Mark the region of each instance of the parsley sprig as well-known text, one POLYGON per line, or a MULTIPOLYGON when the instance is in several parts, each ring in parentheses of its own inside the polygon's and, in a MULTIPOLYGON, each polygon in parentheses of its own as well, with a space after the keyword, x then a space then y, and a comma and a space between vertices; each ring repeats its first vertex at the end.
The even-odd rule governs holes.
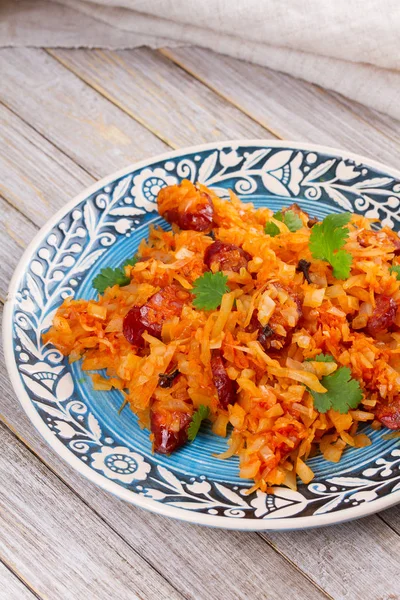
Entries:
POLYGON ((130 278, 126 276, 124 268, 129 265, 132 266, 137 262, 138 258, 135 256, 127 260, 119 267, 115 268, 107 267, 102 269, 99 274, 95 277, 92 283, 93 287, 101 294, 103 294, 107 288, 115 285, 124 286, 130 284, 130 278))
POLYGON ((274 216, 275 219, 284 223, 288 228, 290 232, 295 232, 303 227, 303 223, 299 216, 292 210, 288 210, 284 213, 281 211, 276 212, 274 216))
MULTIPOLYGON (((326 413, 330 408, 343 414, 347 413, 351 409, 356 408, 363 398, 363 393, 357 380, 353 379, 349 367, 340 367, 333 373, 321 378, 321 383, 328 391, 324 393, 319 393, 309 390, 314 399, 314 407, 321 413, 326 413)), ((312 358, 305 359, 308 361, 323 362, 326 363, 335 362, 333 356, 321 353, 312 358)))
POLYGON ((400 280, 400 265, 392 265, 389 270, 392 275, 394 273, 396 276, 397 280, 400 280))
POLYGON ((335 361, 332 355, 320 353, 314 357, 305 359, 307 363, 308 362, 312 361, 317 362, 321 362, 326 363, 335 362, 335 361))
POLYGON ((338 279, 346 279, 349 277, 352 260, 352 255, 342 249, 349 235, 349 231, 346 227, 350 220, 351 214, 347 212, 338 214, 331 214, 325 217, 323 221, 314 225, 311 230, 310 241, 309 245, 312 256, 316 259, 327 261, 333 268, 333 275, 338 279))
POLYGON ((321 413, 326 413, 330 408, 342 414, 346 414, 351 409, 355 409, 359 404, 363 397, 363 393, 357 380, 353 379, 349 367, 340 367, 335 372, 330 375, 322 377, 321 383, 328 391, 324 393, 311 392, 314 399, 314 407, 321 413))
POLYGON ((214 273, 210 272, 206 272, 194 282, 193 287, 191 291, 194 296, 193 304, 197 309, 208 310, 214 310, 221 304, 222 298, 225 293, 229 292, 229 288, 227 285, 228 278, 221 272, 214 273))
POLYGON ((266 234, 272 237, 274 237, 280 234, 280 230, 278 226, 274 223, 271 221, 266 223, 264 230, 266 234))
POLYGON ((203 420, 207 419, 210 413, 209 407, 204 405, 200 405, 197 411, 192 415, 192 420, 189 425, 188 432, 188 437, 189 441, 193 441, 196 437, 199 431, 201 424, 203 420))
MULTIPOLYGON (((326 413, 330 408, 342 414, 346 414, 351 409, 355 409, 359 404, 364 396, 358 381, 352 378, 351 370, 347 367, 340 367, 333 373, 321 378, 321 383, 328 391, 324 393, 319 393, 309 390, 314 400, 314 407, 321 413, 326 413)), ((332 355, 320 353, 314 357, 306 359, 306 361, 311 361, 327 363, 336 362, 332 355)))
MULTIPOLYGON (((288 210, 284 213, 281 211, 274 213, 273 218, 278 221, 283 222, 288 228, 290 232, 295 232, 302 228, 303 224, 299 216, 292 210, 288 210)), ((280 229, 276 224, 271 221, 266 223, 265 228, 265 233, 273 237, 280 234, 280 229)))

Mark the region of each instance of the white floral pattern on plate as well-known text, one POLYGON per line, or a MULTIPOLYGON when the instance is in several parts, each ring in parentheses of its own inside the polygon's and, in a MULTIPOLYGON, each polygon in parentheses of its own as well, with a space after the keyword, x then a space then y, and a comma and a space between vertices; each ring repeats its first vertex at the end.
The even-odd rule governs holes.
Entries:
POLYGON ((145 480, 152 467, 146 462, 142 456, 135 452, 131 452, 129 449, 120 446, 114 447, 109 447, 103 446, 100 451, 93 453, 91 457, 92 459, 91 465, 94 469, 102 471, 106 477, 114 480, 118 480, 124 483, 129 484, 136 480, 145 480))

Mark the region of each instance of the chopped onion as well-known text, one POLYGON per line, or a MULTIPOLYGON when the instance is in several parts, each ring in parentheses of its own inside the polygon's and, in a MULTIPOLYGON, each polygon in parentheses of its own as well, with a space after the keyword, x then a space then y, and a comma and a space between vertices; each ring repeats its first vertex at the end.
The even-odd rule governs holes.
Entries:
MULTIPOLYGON (((294 340, 300 348, 305 349, 307 349, 310 345, 311 340, 310 336, 306 335, 298 335, 294 340)), ((295 338, 295 336, 292 337, 295 338)))
POLYGON ((178 259, 190 258, 194 256, 194 252, 193 252, 186 247, 187 246, 183 246, 175 253, 175 257, 178 259))
POLYGON ((372 441, 370 439, 366 434, 361 433, 359 434, 354 436, 355 447, 360 448, 365 447, 371 445, 372 441))
POLYGON ((285 485, 294 491, 296 491, 297 487, 296 474, 294 470, 290 471, 286 469, 285 470, 285 478, 283 482, 283 485, 285 485))
POLYGON ((342 286, 338 284, 330 286, 325 290, 325 294, 327 298, 337 298, 341 296, 345 295, 345 293, 342 286))
POLYGON ((339 462, 343 451, 340 449, 330 445, 327 445, 323 453, 325 460, 336 463, 339 462))
POLYGON ((212 430, 214 434, 219 435, 217 436, 225 437, 227 432, 227 427, 229 420, 229 419, 228 415, 221 413, 217 416, 217 417, 212 426, 212 430))
POLYGON ((243 478, 254 478, 257 474, 259 470, 261 465, 261 461, 257 459, 240 465, 240 477, 243 478))
POLYGON ((370 316, 372 315, 373 311, 373 307, 371 303, 369 302, 362 302, 360 305, 359 312, 360 314, 364 314, 370 316))
POLYGON ((216 320, 213 327, 210 337, 212 341, 217 339, 222 333, 224 328, 232 309, 235 298, 234 292, 230 292, 223 295, 219 312, 216 320))
POLYGON ((311 283, 306 290, 304 298, 303 306, 314 308, 319 307, 322 303, 324 299, 325 293, 325 288, 316 288, 311 283))
POLYGON ((269 292, 264 292, 261 296, 259 303, 258 310, 258 320, 264 328, 268 323, 275 309, 276 304, 269 295, 269 292))
POLYGON ((280 416, 284 414, 283 408, 280 404, 276 404, 266 411, 265 416, 267 418, 271 418, 280 416))
POLYGON ((118 316, 111 318, 105 330, 106 333, 117 332, 122 332, 123 326, 123 318, 119 316, 118 316))
POLYGON ((296 469, 295 469, 298 476, 299 476, 303 483, 308 484, 314 477, 314 473, 311 469, 302 459, 298 458, 297 457, 296 464, 296 469))
POLYGON ((346 314, 341 310, 334 306, 331 307, 331 308, 327 310, 327 313, 331 314, 340 318, 345 318, 346 314))
POLYGON ((230 411, 229 420, 233 427, 238 428, 238 429, 242 427, 244 423, 244 421, 246 414, 245 410, 238 404, 237 403, 232 407, 230 407, 230 411))
POLYGON ((336 429, 339 433, 345 430, 347 430, 352 426, 353 420, 352 416, 348 413, 346 414, 342 414, 337 411, 330 409, 328 413, 331 420, 336 429))
POLYGON ((351 415, 355 420, 364 422, 367 421, 372 420, 374 419, 374 415, 373 413, 360 410, 353 410, 348 412, 351 414, 351 415))
POLYGON ((101 320, 105 320, 107 315, 107 308, 104 306, 100 306, 100 305, 93 302, 89 302, 87 306, 87 313, 92 316, 101 320))
POLYGON ((283 377, 291 379, 302 382, 312 390, 319 393, 324 393, 328 390, 322 386, 315 374, 304 371, 292 369, 277 367, 269 367, 269 373, 277 377, 283 377))
POLYGON ((250 441, 248 440, 247 442, 246 451, 249 455, 255 452, 258 452, 265 444, 265 437, 261 435, 262 436, 257 436, 250 441))
POLYGON ((368 322, 368 318, 367 314, 359 314, 353 319, 352 324, 353 329, 361 329, 365 328, 368 322))
POLYGON ((340 434, 340 436, 345 443, 351 446, 355 446, 355 442, 353 437, 348 434, 347 432, 343 431, 340 434))
POLYGON ((292 408, 303 414, 311 419, 313 414, 313 409, 311 408, 306 407, 303 405, 296 402, 295 401, 292 405, 292 408))
POLYGON ((213 454, 214 457, 220 459, 226 459, 231 457, 235 455, 239 449, 242 443, 242 435, 233 433, 228 443, 229 443, 229 447, 225 452, 218 454, 213 454))
POLYGON ((382 435, 382 439, 387 440, 395 439, 399 437, 400 437, 400 431, 395 431, 389 434, 382 435))
POLYGON ((269 444, 265 444, 260 448, 259 453, 265 462, 274 457, 274 453, 268 445, 269 444))

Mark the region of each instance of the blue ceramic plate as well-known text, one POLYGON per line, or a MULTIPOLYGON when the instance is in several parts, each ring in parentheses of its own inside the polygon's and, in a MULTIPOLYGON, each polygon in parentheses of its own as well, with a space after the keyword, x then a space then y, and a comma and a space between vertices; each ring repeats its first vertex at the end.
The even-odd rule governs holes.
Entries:
POLYGON ((317 456, 308 462, 317 476, 309 485, 299 484, 297 492, 278 487, 272 496, 260 492, 245 495, 252 482, 238 478, 238 458, 221 461, 212 457, 226 448, 226 441, 203 429, 195 441, 169 457, 152 454, 148 433, 139 428, 135 417, 128 409, 118 416, 121 399, 119 392, 95 392, 79 363, 69 364, 56 349, 42 344, 41 335, 49 326, 55 311, 65 297, 94 298, 93 278, 105 265, 118 266, 125 258, 133 255, 141 239, 147 236, 150 223, 169 227, 157 214, 156 197, 159 189, 185 178, 202 182, 224 196, 230 187, 245 201, 275 209, 296 201, 310 214, 322 218, 331 212, 352 211, 380 220, 395 230, 399 229, 400 173, 367 159, 332 149, 285 142, 255 141, 236 141, 205 145, 174 152, 134 165, 99 182, 70 202, 40 231, 23 256, 11 283, 4 320, 4 341, 7 365, 14 388, 29 418, 52 447, 78 471, 103 488, 138 506, 169 516, 200 524, 226 528, 251 530, 303 528, 335 523, 363 516, 386 508, 400 501, 400 451, 398 439, 384 440, 381 432, 367 430, 374 443, 367 448, 346 450, 340 463, 334 465, 317 456))

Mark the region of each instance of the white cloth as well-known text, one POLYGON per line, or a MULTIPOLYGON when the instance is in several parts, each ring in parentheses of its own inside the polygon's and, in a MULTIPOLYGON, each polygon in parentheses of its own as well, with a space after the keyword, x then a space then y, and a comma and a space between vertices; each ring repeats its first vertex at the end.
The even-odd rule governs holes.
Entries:
POLYGON ((395 0, 45 0, 0 0, 0 46, 94 47, 117 48, 131 48, 144 45, 155 47, 179 45, 197 45, 253 62, 296 76, 341 93, 353 99, 400 119, 400 2, 395 0))

